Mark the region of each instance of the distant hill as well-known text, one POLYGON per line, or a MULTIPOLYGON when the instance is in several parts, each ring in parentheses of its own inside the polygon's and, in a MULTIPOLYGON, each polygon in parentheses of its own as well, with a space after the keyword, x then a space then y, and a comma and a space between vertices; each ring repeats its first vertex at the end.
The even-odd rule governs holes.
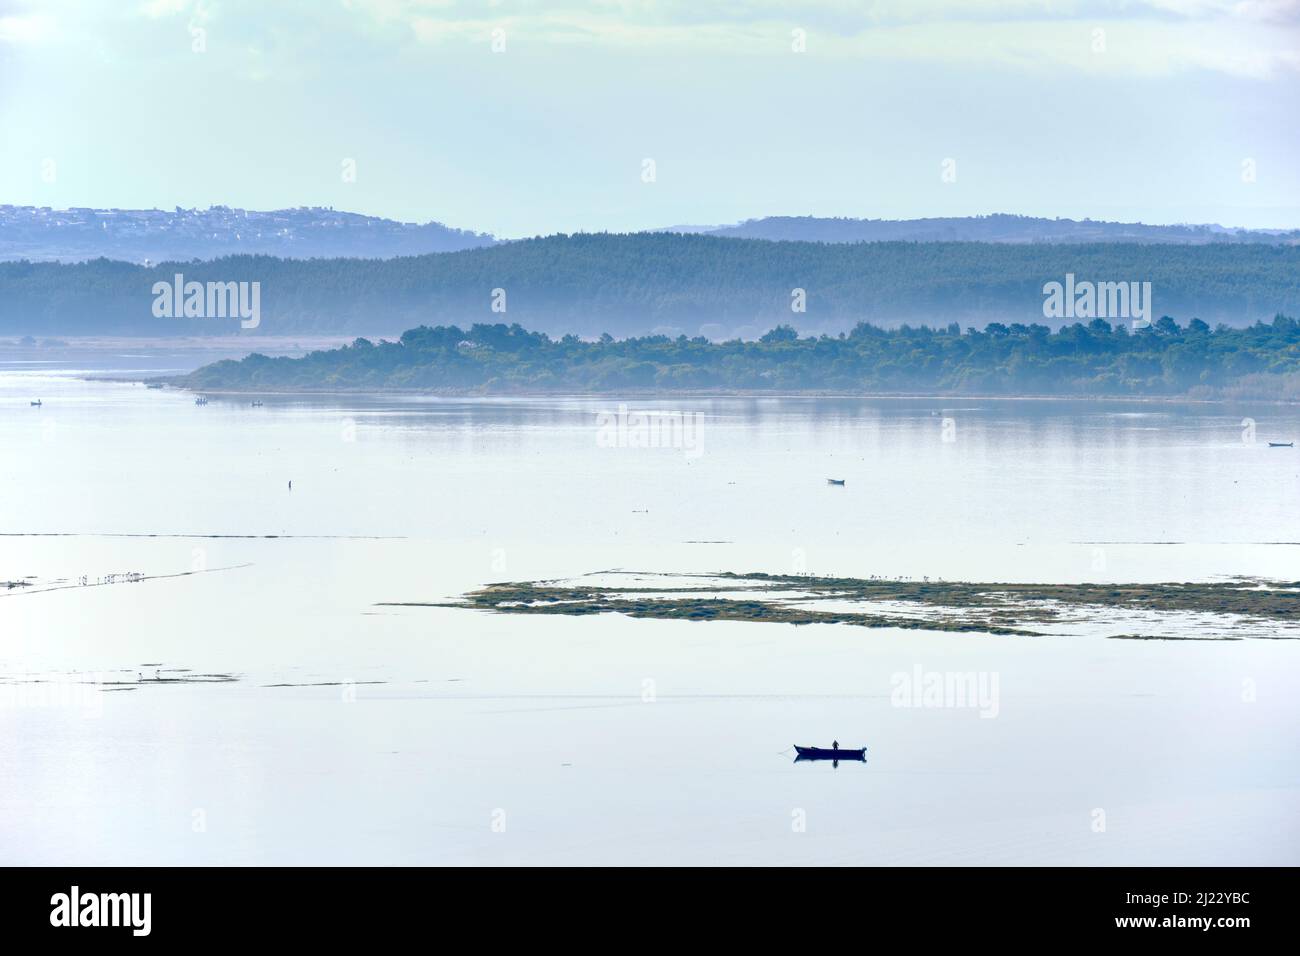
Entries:
POLYGON ((273 255, 283 258, 339 257, 384 258, 468 249, 494 244, 493 236, 454 229, 436 222, 413 224, 316 207, 304 207, 262 212, 215 205, 207 209, 141 210, 76 208, 59 210, 43 207, 0 205, 0 261, 20 260, 73 262, 102 257, 133 262, 219 258, 239 254, 273 255))
MULTIPOLYGON (((452 228, 437 222, 409 223, 316 207, 258 211, 221 206, 202 209, 144 210, 75 208, 62 210, 45 207, 0 205, 0 261, 78 262, 101 257, 135 263, 216 259, 236 255, 263 255, 289 259, 322 258, 389 258, 474 249, 499 244, 493 235, 452 228)), ((730 225, 676 225, 649 232, 767 240, 832 243, 891 242, 1089 243, 1094 242, 1130 242, 1168 244, 1300 244, 1300 231, 1233 230, 1216 225, 1166 225, 1041 218, 998 214, 980 217, 885 220, 803 217, 767 217, 730 225)))
POLYGON ((1151 321, 1162 315, 1241 326, 1281 313, 1300 314, 1300 246, 1238 243, 1212 245, 936 243, 897 242, 846 244, 765 241, 696 235, 638 233, 558 235, 448 253, 380 260, 336 259, 297 260, 252 256, 150 267, 99 259, 85 264, 0 263, 0 335, 238 335, 240 323, 227 319, 154 317, 154 283, 170 283, 179 271, 187 282, 259 282, 261 322, 250 334, 392 334, 417 326, 508 322, 553 335, 702 335, 711 339, 752 338, 783 322, 807 334, 846 332, 861 320, 888 327, 902 323, 982 325, 990 321, 1071 325, 1075 318, 1045 319, 1044 286, 1073 275, 1082 282, 1151 282, 1151 321), (793 310, 799 289, 807 311, 793 310))
POLYGON ((1052 219, 996 214, 990 216, 891 220, 802 217, 766 217, 728 226, 679 226, 664 230, 741 238, 839 243, 891 241, 937 242, 942 241, 968 241, 1014 243, 1051 242, 1055 243, 1126 242, 1192 244, 1223 242, 1300 244, 1300 231, 1228 229, 1217 225, 1154 225, 1086 220, 1052 219))

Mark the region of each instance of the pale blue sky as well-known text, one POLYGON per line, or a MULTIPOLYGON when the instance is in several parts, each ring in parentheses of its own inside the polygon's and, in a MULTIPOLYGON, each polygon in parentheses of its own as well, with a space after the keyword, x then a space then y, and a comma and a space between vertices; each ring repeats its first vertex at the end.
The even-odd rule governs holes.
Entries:
POLYGON ((274 3, 239 0, 122 0, 99 2, 0 0, 0 203, 137 207, 326 205, 405 220, 433 220, 512 237, 552 232, 720 223, 774 214, 900 218, 997 212, 1167 222, 1211 221, 1250 227, 1300 227, 1300 0, 916 0, 776 2, 460 2, 456 0, 324 0, 274 3), (943 183, 940 164, 955 159, 956 182, 943 183), (343 159, 356 159, 356 182, 343 182, 343 159), (656 182, 641 181, 645 158, 656 161, 656 182), (806 31, 806 52, 792 52, 795 29, 806 31), (492 52, 493 30, 504 30, 505 51, 492 52), (1243 181, 1248 159, 1256 180, 1243 181))

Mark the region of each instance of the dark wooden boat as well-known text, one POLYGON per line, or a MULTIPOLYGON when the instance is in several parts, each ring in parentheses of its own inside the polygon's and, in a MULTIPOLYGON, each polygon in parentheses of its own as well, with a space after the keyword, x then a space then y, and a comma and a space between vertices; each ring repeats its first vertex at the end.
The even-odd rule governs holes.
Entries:
POLYGON ((34 400, 29 403, 33 407, 41 407, 43 403, 41 400, 34 400))
POLYGON ((795 745, 798 760, 842 760, 865 761, 865 754, 866 748, 852 749, 838 748, 840 749, 811 747, 803 747, 795 745))
POLYGON ((842 486, 846 484, 846 479, 838 479, 828 478, 827 483, 831 485, 842 486))
POLYGON ((1280 448, 1283 447, 1289 448, 1294 447, 1294 442, 1269 442, 1269 447, 1276 447, 1280 448))

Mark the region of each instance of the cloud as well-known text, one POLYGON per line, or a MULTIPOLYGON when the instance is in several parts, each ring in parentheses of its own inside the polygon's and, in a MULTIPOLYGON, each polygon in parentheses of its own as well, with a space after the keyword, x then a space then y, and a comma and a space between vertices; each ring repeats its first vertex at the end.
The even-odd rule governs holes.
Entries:
POLYGON ((1300 70, 1300 0, 865 0, 820 0, 794 5, 785 0, 739 0, 723 4, 692 0, 552 0, 543 4, 535 0, 495 5, 500 15, 462 0, 349 0, 349 9, 387 24, 404 23, 412 40, 420 45, 486 44, 493 29, 504 29, 511 45, 579 44, 653 51, 712 51, 729 55, 775 55, 789 52, 794 28, 806 32, 808 55, 1029 71, 1062 69, 1141 76, 1200 70, 1264 80, 1300 70))
POLYGON ((1146 4, 1154 9, 1189 18, 1215 18, 1233 20, 1248 20, 1278 23, 1300 23, 1300 0, 1143 0, 1146 4))
POLYGON ((1209 19, 1236 21, 1294 22, 1300 20, 1300 0, 797 0, 553 0, 442 0, 342 0, 345 7, 386 21, 439 19, 448 23, 510 19, 518 23, 613 23, 648 28, 693 27, 706 24, 738 26, 794 22, 819 25, 840 33, 854 33, 867 28, 927 22, 1065 22, 1074 20, 1167 19, 1209 19))
MULTIPOLYGON (((58 30, 86 36, 127 35, 141 19, 160 21, 184 17, 204 25, 219 9, 226 29, 249 46, 258 46, 264 36, 275 35, 281 61, 315 47, 391 51, 488 47, 495 29, 504 29, 509 50, 537 50, 546 46, 585 47, 663 55, 788 56, 794 29, 805 31, 808 57, 895 62, 1029 73, 1060 70, 1141 77, 1200 71, 1267 81, 1300 73, 1300 0, 799 0, 473 0, 284 0, 268 5, 251 0, 141 0, 88 17, 70 0, 44 0, 42 10, 60 10, 58 30)), ((0 42, 34 44, 57 32, 53 17, 11 0, 0 0, 0 42)))
POLYGON ((23 44, 35 44, 52 35, 55 29, 55 21, 53 17, 45 13, 23 14, 0 14, 0 43, 23 44))
POLYGON ((174 16, 186 12, 190 5, 190 0, 148 0, 140 4, 139 11, 143 16, 152 19, 174 16))

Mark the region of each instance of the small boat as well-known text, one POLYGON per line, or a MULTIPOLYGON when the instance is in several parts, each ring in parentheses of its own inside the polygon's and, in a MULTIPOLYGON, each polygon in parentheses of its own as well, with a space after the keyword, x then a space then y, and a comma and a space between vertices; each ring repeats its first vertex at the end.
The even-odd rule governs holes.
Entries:
POLYGON ((263 407, 263 402, 255 400, 251 403, 251 407, 263 407))
POLYGON ((843 486, 847 483, 845 479, 839 479, 827 478, 827 483, 830 485, 839 486, 843 486))
POLYGON ((859 749, 804 747, 794 745, 797 755, 796 760, 848 760, 865 762, 865 747, 859 749))
POLYGON ((148 383, 145 388, 149 389, 160 390, 165 386, 161 383, 148 383))
POLYGON ((1268 442, 1269 447, 1282 448, 1289 448, 1294 447, 1294 442, 1268 442))
POLYGON ((34 400, 30 402, 30 406, 37 407, 41 407, 43 403, 41 400, 34 400))
POLYGON ((209 400, 205 397, 201 396, 195 399, 195 405, 202 406, 207 405, 209 400))

